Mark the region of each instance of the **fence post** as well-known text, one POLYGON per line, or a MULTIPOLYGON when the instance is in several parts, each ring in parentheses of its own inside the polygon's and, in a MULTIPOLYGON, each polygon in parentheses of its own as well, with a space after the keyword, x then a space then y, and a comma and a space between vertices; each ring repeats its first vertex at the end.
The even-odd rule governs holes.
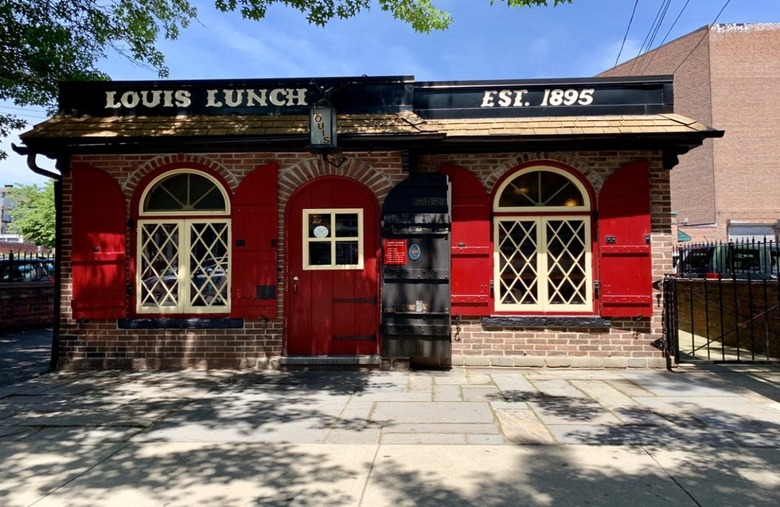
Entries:
POLYGON ((664 306, 662 311, 664 340, 664 354, 666 361, 667 370, 672 371, 672 360, 673 355, 675 364, 679 364, 679 341, 677 317, 677 288, 676 279, 670 276, 666 276, 663 283, 663 294, 664 306))

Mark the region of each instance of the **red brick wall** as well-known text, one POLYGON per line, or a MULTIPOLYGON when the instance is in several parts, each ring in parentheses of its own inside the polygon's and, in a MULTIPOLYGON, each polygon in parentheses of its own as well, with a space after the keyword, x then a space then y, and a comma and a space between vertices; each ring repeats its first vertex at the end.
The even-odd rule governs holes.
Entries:
MULTIPOLYGON (((62 332, 60 343, 60 366, 64 368, 94 367, 143 369, 148 368, 222 367, 237 368, 274 367, 282 351, 284 323, 284 220, 286 203, 292 193, 303 182, 321 175, 341 175, 359 180, 372 190, 381 204, 392 187, 406 177, 399 153, 395 152, 346 153, 347 160, 338 168, 308 154, 241 153, 182 155, 104 155, 74 156, 71 162, 88 164, 105 171, 117 180, 124 192, 128 205, 142 178, 157 168, 173 162, 190 162, 207 166, 221 174, 233 192, 247 172, 272 161, 279 164, 279 199, 278 242, 279 284, 277 288, 279 317, 269 322, 247 320, 243 329, 207 330, 138 330, 118 329, 116 321, 78 321, 73 319, 70 307, 72 276, 69 262, 71 245, 69 237, 72 221, 70 213, 71 180, 66 176, 63 182, 63 226, 62 271, 63 297, 61 302, 62 332)), ((663 366, 661 353, 648 344, 661 334, 660 310, 650 319, 615 321, 609 329, 483 329, 478 320, 464 321, 458 331, 453 327, 453 351, 455 364, 578 366, 663 366)), ((629 163, 644 160, 651 161, 653 274, 658 277, 671 270, 671 233, 668 171, 663 170, 660 152, 609 151, 565 153, 504 153, 426 156, 419 161, 420 170, 435 171, 442 164, 457 164, 473 172, 483 183, 488 194, 503 174, 521 163, 534 160, 552 160, 564 163, 582 172, 598 193, 605 179, 617 168, 629 163)))
POLYGON ((54 299, 54 285, 43 283, 5 283, 0 285, 0 328, 5 331, 53 326, 55 310, 54 299))
POLYGON ((780 24, 767 25, 721 25, 710 31, 713 125, 726 131, 726 135, 715 143, 716 176, 716 218, 718 239, 725 239, 728 221, 762 222, 775 223, 780 219, 780 159, 778 149, 780 145, 780 102, 778 98, 778 83, 780 79, 780 24))

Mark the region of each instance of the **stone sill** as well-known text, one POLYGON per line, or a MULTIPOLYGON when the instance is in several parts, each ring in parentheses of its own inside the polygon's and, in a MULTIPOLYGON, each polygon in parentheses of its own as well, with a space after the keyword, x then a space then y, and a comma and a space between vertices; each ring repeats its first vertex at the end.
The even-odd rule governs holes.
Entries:
POLYGON ((118 329, 236 329, 240 329, 244 327, 244 319, 230 318, 141 318, 139 319, 120 319, 118 322, 118 329))
POLYGON ((494 315, 492 316, 482 317, 481 322, 483 328, 505 328, 516 329, 533 328, 577 328, 581 329, 598 328, 605 328, 607 329, 611 327, 611 320, 596 316, 508 316, 494 315))

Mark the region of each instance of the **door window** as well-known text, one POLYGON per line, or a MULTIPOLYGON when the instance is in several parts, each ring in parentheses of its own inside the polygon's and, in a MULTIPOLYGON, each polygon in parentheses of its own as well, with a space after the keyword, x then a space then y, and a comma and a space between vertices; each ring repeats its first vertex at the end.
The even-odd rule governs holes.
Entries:
POLYGON ((303 214, 303 244, 304 248, 303 263, 303 270, 309 270, 363 269, 363 229, 362 225, 363 209, 304 209, 303 214))

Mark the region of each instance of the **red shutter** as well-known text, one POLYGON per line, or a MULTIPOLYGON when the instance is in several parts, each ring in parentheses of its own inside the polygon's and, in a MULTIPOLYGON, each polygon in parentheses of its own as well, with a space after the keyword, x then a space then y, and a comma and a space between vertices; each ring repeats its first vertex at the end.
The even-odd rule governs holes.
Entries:
POLYGON ((639 162, 620 168, 607 179, 599 195, 599 212, 598 216, 600 260, 601 302, 601 315, 612 317, 647 317, 653 315, 651 245, 648 237, 651 233, 649 167, 648 162, 639 162))
POLYGON ((440 171, 450 178, 452 203, 451 264, 451 314, 467 316, 489 315, 491 311, 490 291, 491 269, 490 220, 490 206, 488 197, 480 181, 465 169, 455 166, 443 166, 440 171))
POLYGON ((108 319, 123 318, 126 314, 126 205, 124 196, 118 184, 106 173, 88 166, 74 166, 72 170, 73 199, 72 206, 72 274, 73 278, 72 301, 73 317, 77 319, 108 319))
POLYGON ((257 319, 262 318, 274 319, 277 315, 277 222, 277 186, 278 166, 274 163, 257 168, 247 175, 238 187, 233 198, 232 229, 233 244, 232 255, 232 312, 233 317, 257 319))

